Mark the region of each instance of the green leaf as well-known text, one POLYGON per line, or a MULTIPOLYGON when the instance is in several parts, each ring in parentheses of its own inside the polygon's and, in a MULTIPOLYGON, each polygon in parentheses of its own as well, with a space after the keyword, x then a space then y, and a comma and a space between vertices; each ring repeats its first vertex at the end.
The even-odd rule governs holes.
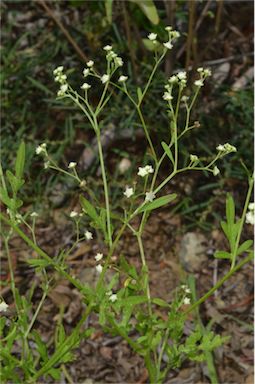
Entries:
POLYGON ((233 224, 235 220, 235 207, 233 198, 230 194, 227 196, 226 205, 226 216, 228 224, 233 224))
POLYGON ((160 54, 162 54, 164 49, 162 45, 159 42, 155 41, 154 42, 146 38, 143 38, 142 41, 144 45, 148 51, 153 52, 157 50, 160 54))
POLYGON ((138 279, 138 276, 135 267, 131 265, 128 263, 123 255, 121 255, 120 258, 120 266, 122 271, 126 272, 126 274, 127 274, 136 280, 138 279))
POLYGON ((27 263, 32 266, 35 267, 45 267, 49 265, 49 262, 47 260, 43 259, 31 259, 27 260, 27 263))
POLYGON ((129 297, 122 299, 122 302, 125 307, 125 305, 130 306, 130 305, 132 306, 144 303, 148 301, 147 297, 145 296, 129 296, 129 297))
POLYGON ((142 90, 139 86, 137 89, 137 92, 138 102, 139 104, 142 99, 142 90))
POLYGON ((154 298, 153 300, 152 298, 152 303, 153 303, 159 306, 164 307, 170 307, 170 305, 166 302, 163 300, 159 298, 154 298))
POLYGON ((11 201, 11 199, 9 197, 7 192, 4 188, 0 187, 0 200, 8 207, 10 207, 11 201))
POLYGON ((80 203, 82 207, 85 211, 90 217, 97 225, 100 225, 100 219, 97 213, 95 208, 93 206, 84 196, 80 195, 80 203))
POLYGON ((23 175, 25 160, 25 145, 24 141, 22 141, 18 149, 17 156, 15 163, 15 173, 17 178, 22 179, 23 175))
POLYGON ((224 259, 232 259, 232 257, 231 253, 223 251, 216 251, 214 255, 214 257, 224 259))
POLYGON ((152 24, 157 25, 159 22, 159 18, 157 10, 153 1, 154 0, 130 0, 138 5, 146 16, 151 22, 152 24))
POLYGON ((237 255, 239 255, 247 251, 252 246, 253 242, 252 240, 246 240, 245 242, 240 245, 237 251, 237 255))
POLYGON ((227 238, 228 240, 229 238, 229 228, 226 222, 222 221, 220 222, 222 223, 220 223, 225 235, 227 238))
POLYGON ((40 356, 44 362, 48 360, 48 356, 46 344, 42 341, 41 337, 37 331, 33 330, 32 333, 33 336, 37 347, 38 353, 39 351, 40 356))
POLYGON ((156 209, 169 203, 174 200, 177 196, 177 194, 170 194, 158 198, 151 202, 146 204, 139 209, 138 212, 139 213, 156 209))
POLYGON ((164 142, 161 142, 161 144, 165 152, 173 164, 174 164, 174 160, 171 150, 168 145, 164 142))
POLYGON ((21 188, 24 183, 24 180, 19 178, 14 175, 11 171, 7 170, 6 173, 7 178, 11 186, 14 195, 15 194, 16 194, 20 188, 21 188))
POLYGON ((112 10, 113 0, 105 0, 105 3, 106 17, 109 24, 112 24, 112 10))

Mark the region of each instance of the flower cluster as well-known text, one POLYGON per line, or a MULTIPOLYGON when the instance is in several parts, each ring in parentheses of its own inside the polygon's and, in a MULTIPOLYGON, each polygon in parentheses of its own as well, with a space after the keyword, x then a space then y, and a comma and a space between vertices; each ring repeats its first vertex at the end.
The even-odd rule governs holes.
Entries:
POLYGON ((123 194, 128 198, 130 198, 134 193, 134 189, 132 187, 126 186, 125 192, 123 194))
POLYGON ((191 292, 190 287, 189 289, 186 285, 182 285, 181 288, 183 295, 183 304, 185 305, 189 305, 191 301, 189 295, 190 297, 191 292))
POLYGON ((211 76, 211 70, 209 69, 205 69, 201 67, 200 66, 197 70, 198 74, 199 72, 200 78, 194 82, 194 84, 195 86, 200 88, 204 85, 204 81, 207 77, 211 76))
POLYGON ((172 75, 168 80, 168 84, 165 85, 166 92, 164 92, 163 97, 163 99, 167 101, 171 101, 173 98, 172 94, 172 90, 174 85, 177 84, 182 88, 183 88, 186 86, 187 82, 187 74, 185 71, 181 71, 176 74, 177 75, 172 75))
POLYGON ((35 151, 37 155, 46 155, 47 153, 46 147, 47 147, 46 143, 43 143, 38 146, 37 147, 35 151))
POLYGON ((58 66, 53 72, 53 73, 55 77, 55 81, 59 83, 60 83, 60 88, 57 94, 58 97, 64 97, 68 89, 67 78, 66 74, 63 73, 64 67, 62 66, 58 66))
POLYGON ((107 45, 103 48, 106 52, 106 58, 109 62, 114 65, 112 65, 114 70, 118 68, 119 67, 123 66, 124 63, 123 62, 122 58, 117 55, 113 50, 111 45, 107 45))
POLYGON ((172 29, 172 27, 168 26, 164 29, 168 32, 168 41, 164 43, 163 42, 164 47, 170 50, 173 48, 173 43, 172 45, 173 40, 174 40, 180 37, 180 33, 177 31, 172 29))
MULTIPOLYGON (((98 262, 102 260, 103 258, 103 254, 101 253, 97 253, 95 257, 96 262, 98 262)), ((104 267, 100 264, 98 264, 97 266, 96 264, 96 268, 95 266, 97 272, 100 274, 102 272, 103 268, 104 267)))
POLYGON ((6 312, 9 306, 8 307, 8 303, 7 305, 6 303, 4 300, 0 302, 0 312, 6 312))
POLYGON ((254 225, 255 208, 255 203, 250 203, 248 207, 248 211, 249 210, 246 214, 246 223, 249 224, 254 225))
POLYGON ((151 165, 147 165, 144 167, 140 167, 138 168, 138 172, 137 174, 142 177, 144 177, 154 172, 154 170, 151 165))
POLYGON ((221 144, 216 147, 218 148, 216 148, 218 152, 219 152, 221 156, 223 156, 227 154, 232 152, 236 152, 237 151, 236 147, 233 146, 228 143, 226 143, 223 145, 221 144))

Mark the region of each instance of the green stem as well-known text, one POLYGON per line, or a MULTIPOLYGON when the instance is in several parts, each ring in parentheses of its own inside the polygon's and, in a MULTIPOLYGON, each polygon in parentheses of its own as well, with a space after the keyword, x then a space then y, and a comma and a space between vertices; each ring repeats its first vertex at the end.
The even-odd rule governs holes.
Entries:
POLYGON ((48 293, 48 291, 46 288, 45 291, 43 293, 42 297, 36 310, 28 327, 25 334, 24 333, 24 338, 25 340, 28 336, 35 322, 41 308, 46 297, 48 293))
POLYGON ((242 268, 242 267, 253 259, 253 255, 251 254, 248 256, 232 269, 220 280, 216 283, 216 285, 212 288, 203 296, 191 306, 187 309, 185 313, 187 314, 191 312, 195 309, 205 301, 217 290, 223 285, 225 281, 229 279, 235 272, 242 268))

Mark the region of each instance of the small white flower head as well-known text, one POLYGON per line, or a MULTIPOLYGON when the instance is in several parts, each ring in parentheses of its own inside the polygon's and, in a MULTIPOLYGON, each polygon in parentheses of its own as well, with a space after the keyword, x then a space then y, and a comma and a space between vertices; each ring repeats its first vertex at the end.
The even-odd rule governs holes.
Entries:
POLYGON ((183 301, 183 302, 185 305, 189 305, 190 303, 190 298, 186 297, 185 297, 183 301))
POLYGON ((86 63, 87 67, 89 67, 90 68, 94 66, 94 61, 90 60, 86 63))
POLYGON ((220 152, 224 152, 225 150, 224 145, 220 145, 222 144, 219 145, 215 148, 220 152))
POLYGON ((150 192, 146 192, 145 201, 148 202, 152 202, 155 198, 156 197, 155 192, 154 194, 151 190, 150 192))
POLYGON ((121 174, 124 174, 131 166, 131 161, 127 158, 123 158, 120 162, 118 168, 121 174))
POLYGON ((189 97, 185 95, 184 95, 181 97, 181 101, 185 103, 189 100, 189 97))
POLYGON ((197 155, 190 154, 190 160, 191 162, 195 162, 199 160, 197 155))
POLYGON ((164 47, 170 50, 173 48, 173 44, 169 41, 164 43, 163 42, 164 47))
POLYGON ((111 51, 112 51, 112 46, 111 45, 107 45, 103 47, 104 50, 108 52, 111 51))
POLYGON ((71 211, 70 214, 70 218, 74 218, 78 216, 78 212, 74 211, 71 211))
POLYGON ((128 79, 128 77, 123 75, 119 77, 118 82, 123 83, 127 81, 128 79))
POLYGON ((53 70, 53 74, 56 75, 58 75, 62 73, 64 68, 63 66, 59 66, 53 70))
POLYGON ((125 192, 123 194, 128 198, 130 198, 134 193, 134 191, 132 187, 130 187, 126 186, 125 192))
POLYGON ((249 203, 248 208, 249 210, 254 211, 255 209, 255 203, 253 202, 251 203, 249 203))
POLYGON ((212 74, 211 70, 207 68, 207 69, 204 70, 204 75, 207 77, 212 75, 212 74))
POLYGON ((7 305, 6 303, 4 300, 0 302, 0 312, 6 312, 9 306, 8 307, 8 303, 7 305))
POLYGON ((101 264, 97 264, 99 265, 96 265, 96 268, 95 266, 97 273, 101 274, 103 269, 102 265, 101 264))
POLYGON ((173 100, 173 97, 170 92, 164 92, 163 97, 164 100, 169 101, 173 100))
POLYGON ((85 83, 82 84, 81 89, 85 90, 85 91, 91 88, 91 85, 85 82, 85 83))
POLYGON ((86 77, 89 75, 90 71, 90 69, 89 68, 85 68, 83 71, 83 76, 86 77))
POLYGON ((75 162, 71 162, 68 164, 68 168, 70 169, 74 169, 77 165, 77 163, 75 162))
POLYGON ((204 72, 204 68, 203 67, 199 67, 198 69, 197 67, 197 72, 199 73, 203 73, 204 72))
POLYGON ((101 260, 103 258, 103 254, 101 253, 97 253, 95 257, 95 259, 97 262, 101 260))
POLYGON ((151 33, 148 35, 148 39, 152 41, 155 41, 157 38, 157 34, 155 33, 151 33))
POLYGON ((111 302, 115 302, 117 299, 117 294, 111 294, 111 297, 110 295, 109 299, 111 302))
POLYGON ((84 188, 86 186, 86 182, 87 181, 83 180, 81 181, 79 186, 81 187, 79 188, 84 188))
POLYGON ((86 240, 92 240, 93 238, 93 234, 89 231, 87 231, 89 230, 85 231, 85 235, 84 233, 86 240))
POLYGON ((191 292, 190 288, 186 287, 185 289, 185 293, 190 294, 191 292))
POLYGON ((181 80, 186 80, 187 78, 187 73, 184 71, 180 71, 177 75, 178 79, 181 80))
POLYGON ((254 211, 250 211, 246 213, 246 223, 252 225, 254 225, 254 220, 255 222, 254 217, 254 211))
POLYGON ((213 171, 213 175, 216 176, 220 173, 220 171, 218 167, 216 166, 214 166, 213 171))
POLYGON ((178 77, 174 75, 170 77, 168 81, 169 81, 169 83, 173 84, 177 82, 178 81, 178 77))
POLYGON ((65 96, 67 89, 68 91, 68 86, 67 84, 63 84, 60 86, 60 90, 57 92, 57 96, 60 97, 61 97, 65 96))
POLYGON ((147 165, 144 167, 140 167, 138 168, 138 172, 137 174, 142 177, 144 177, 148 175, 149 173, 153 173, 154 171, 154 170, 151 165, 147 165))
POLYGON ((115 64, 118 68, 119 67, 123 66, 124 63, 122 58, 120 57, 116 57, 115 60, 115 64))
POLYGON ((101 81, 103 85, 104 84, 109 81, 110 77, 109 75, 105 74, 101 77, 101 81))
POLYGON ((236 152, 237 151, 236 147, 233 146, 228 143, 223 144, 225 145, 218 145, 216 149, 223 154, 227 154, 232 152, 236 152))
POLYGON ((172 31, 172 27, 171 26, 167 26, 166 28, 165 26, 165 30, 169 32, 172 31))
POLYGON ((35 151, 37 155, 44 154, 46 154, 46 143, 43 143, 38 146, 37 147, 35 151))
POLYGON ((176 39, 180 37, 180 32, 175 30, 171 32, 171 37, 174 39, 176 39))
POLYGON ((32 218, 37 217, 39 216, 37 212, 36 213, 35 211, 30 214, 30 215, 32 218))
POLYGON ((197 80, 194 82, 194 85, 198 87, 202 87, 204 84, 203 80, 201 79, 197 80))
POLYGON ((44 169, 49 169, 50 167, 50 161, 46 161, 45 163, 44 161, 44 169))

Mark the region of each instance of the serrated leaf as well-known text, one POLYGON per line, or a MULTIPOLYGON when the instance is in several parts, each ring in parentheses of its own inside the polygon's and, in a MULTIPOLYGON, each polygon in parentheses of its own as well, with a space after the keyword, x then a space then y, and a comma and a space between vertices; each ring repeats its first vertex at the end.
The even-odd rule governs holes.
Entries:
POLYGON ((80 195, 80 203, 82 207, 92 220, 98 225, 100 225, 100 219, 97 213, 95 208, 93 206, 84 196, 80 195))
POLYGON ((15 163, 15 173, 17 178, 22 179, 23 175, 25 160, 25 145, 24 141, 22 141, 18 149, 17 156, 15 163))
POLYGON ((151 202, 146 204, 139 209, 138 212, 139 213, 156 209, 165 205, 169 203, 174 200, 177 196, 177 194, 170 194, 158 198, 151 202))
POLYGON ((174 166, 174 160, 171 150, 168 145, 164 142, 161 142, 161 144, 165 152, 173 164, 174 166))
POLYGON ((240 245, 237 251, 237 255, 239 255, 247 251, 252 246, 253 242, 252 240, 246 240, 245 242, 240 245))
POLYGON ((145 15, 151 22, 152 24, 157 25, 159 22, 159 18, 157 10, 153 1, 154 0, 129 0, 137 4, 141 9, 145 15))
POLYGON ((214 257, 224 259, 232 259, 232 257, 231 253, 223 251, 217 251, 214 253, 214 257))

